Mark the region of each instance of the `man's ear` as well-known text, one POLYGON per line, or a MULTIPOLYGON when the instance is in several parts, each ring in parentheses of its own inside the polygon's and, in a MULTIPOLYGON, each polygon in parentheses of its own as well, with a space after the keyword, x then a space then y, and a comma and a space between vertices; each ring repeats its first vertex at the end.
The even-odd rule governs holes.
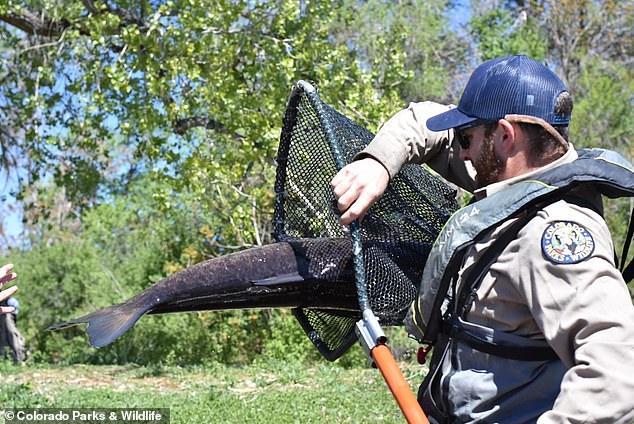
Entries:
POLYGON ((507 155, 511 152, 516 149, 517 135, 517 128, 510 122, 505 119, 500 119, 498 122, 497 132, 496 137, 501 141, 498 145, 498 147, 501 151, 507 155))

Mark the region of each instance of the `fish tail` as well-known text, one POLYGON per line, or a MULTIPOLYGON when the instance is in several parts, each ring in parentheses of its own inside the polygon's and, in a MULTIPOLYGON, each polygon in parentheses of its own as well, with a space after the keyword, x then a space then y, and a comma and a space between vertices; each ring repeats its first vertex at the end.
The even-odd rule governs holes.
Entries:
POLYGON ((88 324, 87 330, 91 344, 98 349, 111 343, 132 327, 145 312, 147 309, 133 303, 123 303, 121 304, 113 305, 70 321, 48 327, 47 330, 54 330, 68 327, 80 324, 88 324))

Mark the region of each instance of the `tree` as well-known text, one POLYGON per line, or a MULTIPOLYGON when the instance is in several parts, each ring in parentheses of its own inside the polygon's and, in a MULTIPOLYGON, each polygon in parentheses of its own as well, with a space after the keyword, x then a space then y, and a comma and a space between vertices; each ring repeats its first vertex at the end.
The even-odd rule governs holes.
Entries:
POLYGON ((7 159, 4 164, 18 169, 22 177, 16 199, 21 200, 26 188, 35 192, 37 180, 44 179, 47 186, 64 187, 70 213, 81 217, 82 211, 108 198, 112 193, 125 192, 132 181, 147 173, 160 183, 155 196, 163 200, 163 207, 173 207, 173 193, 188 191, 199 197, 207 215, 215 215, 213 227, 229 245, 246 246, 267 241, 266 215, 258 216, 271 208, 270 188, 281 119, 290 86, 300 78, 312 81, 330 95, 330 102, 366 125, 374 124, 400 101, 393 83, 406 84, 411 79, 403 72, 400 59, 393 61, 388 78, 384 69, 364 70, 355 53, 344 42, 334 43, 332 21, 355 12, 338 1, 297 2, 285 0, 269 2, 210 0, 144 1, 88 1, 76 2, 11 1, 0 7, 6 83, 0 87, 0 109, 14 126, 9 135, 2 133, 2 152, 7 159))
POLYGON ((451 7, 447 0, 401 1, 372 0, 368 1, 348 0, 346 6, 351 12, 344 14, 347 20, 341 19, 337 22, 335 32, 339 40, 351 46, 357 53, 363 67, 372 73, 375 86, 385 91, 392 91, 404 102, 432 99, 447 101, 448 97, 446 90, 449 82, 449 76, 465 57, 465 45, 449 27, 448 11, 451 7))
MULTIPOLYGON (((400 106, 414 76, 413 63, 426 63, 400 52, 408 41, 407 28, 401 23, 373 36, 383 49, 370 54, 354 34, 345 34, 345 25, 363 14, 364 3, 339 0, 254 2, 250 0, 91 1, 10 0, 0 5, 0 29, 4 84, 0 86, 0 113, 12 122, 12 128, 0 134, 3 155, 15 159, 3 165, 20 176, 15 198, 23 205, 31 242, 14 252, 16 263, 32 271, 23 271, 21 276, 43 283, 33 294, 32 314, 24 314, 31 329, 29 336, 43 356, 69 345, 68 357, 94 361, 151 360, 167 356, 197 360, 203 347, 215 348, 220 356, 250 355, 266 349, 260 336, 273 328, 277 315, 245 312, 160 318, 160 324, 140 323, 140 331, 108 352, 88 353, 78 333, 47 335, 38 332, 48 324, 116 302, 158 278, 210 256, 269 241, 275 156, 284 109, 291 85, 301 78, 316 83, 329 103, 371 129, 400 106), (246 353, 246 335, 233 348, 223 341, 231 334, 246 334, 250 330, 259 344, 246 353), (192 337, 175 340, 177 326, 191 327, 192 337), (133 338, 166 341, 149 347, 133 338), (61 287, 60 296, 45 295, 56 287, 61 287), (382 64, 388 52, 392 60, 382 64)), ((397 14, 402 22, 409 4, 401 2, 397 14)), ((441 13, 443 2, 437 2, 431 19, 441 13)), ((423 12, 422 2, 416 2, 417 11, 423 12)), ((439 39, 431 33, 427 40, 439 39)))
POLYGON ((471 32, 482 61, 504 56, 516 54, 525 54, 539 61, 544 60, 547 50, 547 44, 544 30, 540 25, 536 17, 521 9, 515 10, 500 6, 489 9, 484 9, 473 17, 470 22, 471 32))

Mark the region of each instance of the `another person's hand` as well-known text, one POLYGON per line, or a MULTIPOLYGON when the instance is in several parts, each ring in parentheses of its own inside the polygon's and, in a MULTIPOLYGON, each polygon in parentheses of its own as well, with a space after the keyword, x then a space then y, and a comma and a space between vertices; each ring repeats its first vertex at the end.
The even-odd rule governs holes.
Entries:
POLYGON ((333 179, 331 183, 334 193, 338 200, 338 207, 342 214, 339 221, 346 226, 356 219, 361 220, 365 215, 368 209, 381 197, 388 185, 390 180, 389 174, 385 167, 375 159, 368 157, 351 163, 342 168, 333 179))
MULTIPOLYGON (((7 264, 0 268, 0 290, 9 282, 14 280, 18 277, 16 273, 11 272, 13 268, 13 264, 7 264)), ((17 286, 13 286, 0 292, 0 302, 3 301, 13 295, 17 290, 17 286)), ((6 314, 10 313, 14 311, 14 307, 4 306, 0 306, 0 314, 6 314)))

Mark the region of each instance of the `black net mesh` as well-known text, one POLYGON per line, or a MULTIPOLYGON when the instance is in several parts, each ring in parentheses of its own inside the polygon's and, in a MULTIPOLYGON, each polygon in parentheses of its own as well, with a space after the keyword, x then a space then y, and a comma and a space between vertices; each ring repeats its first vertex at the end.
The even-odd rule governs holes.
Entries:
MULTIPOLYGON (((300 82, 292 91, 285 114, 277 159, 278 164, 275 188, 274 237, 278 242, 301 238, 336 237, 349 237, 349 229, 339 223, 335 197, 329 184, 338 170, 336 155, 341 155, 342 163, 347 163, 372 140, 373 134, 324 103, 310 85, 300 82)), ((458 206, 455 200, 456 193, 441 180, 431 174, 423 166, 407 165, 391 182, 381 199, 369 210, 360 227, 365 265, 365 282, 370 307, 383 325, 399 325, 414 297, 430 247, 445 222, 458 206)), ((346 351, 355 341, 354 326, 361 316, 332 310, 298 309, 293 312, 307 334, 323 355, 330 360, 334 360, 346 351)))

